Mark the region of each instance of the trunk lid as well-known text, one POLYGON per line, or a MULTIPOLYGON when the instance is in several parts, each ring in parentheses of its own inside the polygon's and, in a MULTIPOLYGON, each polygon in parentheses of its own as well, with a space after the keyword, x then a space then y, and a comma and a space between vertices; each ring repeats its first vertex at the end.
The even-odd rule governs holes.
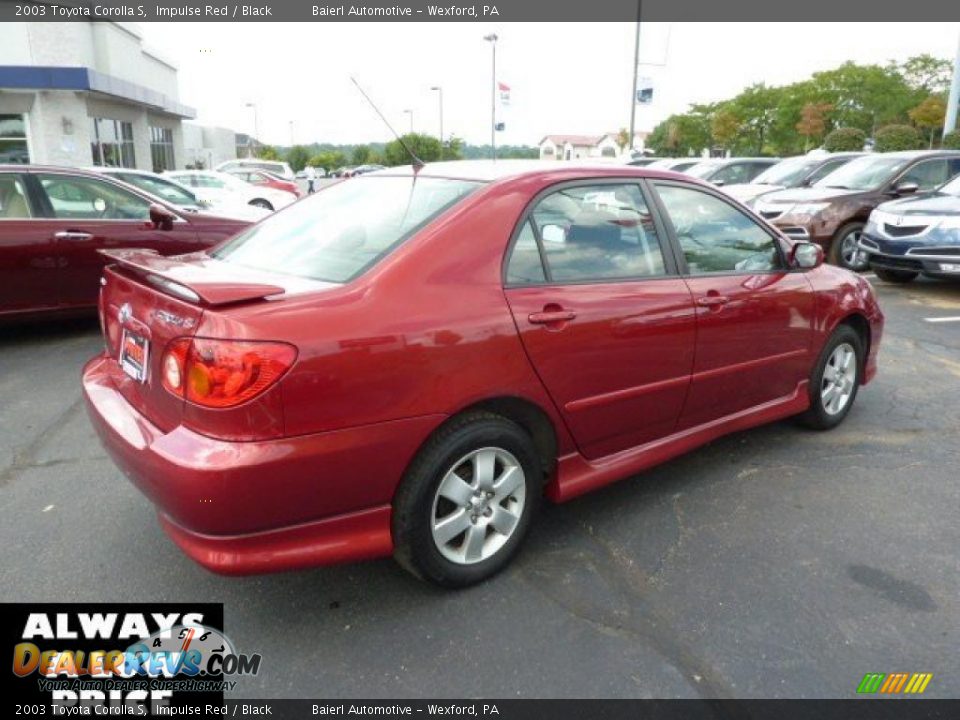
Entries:
POLYGON ((118 374, 117 387, 128 402, 163 432, 168 432, 180 423, 184 413, 184 400, 165 389, 162 384, 162 358, 169 344, 177 338, 194 338, 206 310, 224 311, 233 306, 246 305, 326 286, 315 281, 275 276, 223 262, 202 253, 167 258, 147 250, 110 250, 102 252, 113 264, 106 268, 102 279, 99 306, 107 352, 126 372, 118 374), (125 336, 134 345, 140 344, 144 348, 143 366, 146 376, 139 380, 130 374, 131 364, 121 362, 125 336))

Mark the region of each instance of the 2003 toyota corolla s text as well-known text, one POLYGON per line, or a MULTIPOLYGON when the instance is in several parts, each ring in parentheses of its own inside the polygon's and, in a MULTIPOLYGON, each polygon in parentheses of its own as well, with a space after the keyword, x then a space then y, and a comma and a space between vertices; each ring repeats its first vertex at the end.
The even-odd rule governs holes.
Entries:
POLYGON ((846 271, 823 264, 819 247, 790 240, 740 205, 700 181, 641 168, 465 162, 383 171, 335 184, 208 251, 171 258, 136 250, 112 251, 99 302, 107 350, 86 365, 83 382, 88 409, 103 442, 124 472, 158 507, 164 529, 189 556, 214 571, 231 574, 265 572, 390 555, 421 577, 449 586, 463 586, 488 577, 509 563, 527 533, 542 496, 561 502, 652 466, 729 432, 797 414, 816 429, 833 428, 848 414, 860 386, 873 377, 884 319, 868 282, 846 271))

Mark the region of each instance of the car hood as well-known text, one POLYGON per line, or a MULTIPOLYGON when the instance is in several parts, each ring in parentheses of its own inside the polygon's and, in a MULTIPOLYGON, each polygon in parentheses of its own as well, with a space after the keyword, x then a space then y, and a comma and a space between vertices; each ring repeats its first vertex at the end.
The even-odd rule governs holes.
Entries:
POLYGON ((760 196, 779 191, 785 188, 781 185, 752 183, 743 183, 723 186, 722 191, 740 201, 748 201, 760 196))
POLYGON ((765 202, 774 203, 807 203, 829 201, 868 194, 873 191, 850 190, 828 187, 815 187, 811 188, 798 188, 779 191, 765 196, 765 202))
POLYGON ((943 193, 934 192, 896 200, 881 204, 877 209, 881 211, 902 216, 960 216, 960 197, 943 193))

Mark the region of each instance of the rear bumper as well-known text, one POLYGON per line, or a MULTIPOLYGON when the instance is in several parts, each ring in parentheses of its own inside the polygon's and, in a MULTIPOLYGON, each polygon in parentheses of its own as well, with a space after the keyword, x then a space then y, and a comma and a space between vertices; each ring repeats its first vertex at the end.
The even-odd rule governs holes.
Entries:
POLYGON ((120 469, 158 508, 164 529, 189 557, 213 571, 230 574, 259 573, 382 557, 392 553, 390 518, 393 493, 405 469, 421 443, 441 419, 434 416, 408 419, 351 429, 261 442, 228 442, 207 437, 180 426, 164 434, 125 400, 113 380, 121 372, 114 360, 100 355, 89 362, 83 370, 83 389, 88 413, 101 441, 120 469))

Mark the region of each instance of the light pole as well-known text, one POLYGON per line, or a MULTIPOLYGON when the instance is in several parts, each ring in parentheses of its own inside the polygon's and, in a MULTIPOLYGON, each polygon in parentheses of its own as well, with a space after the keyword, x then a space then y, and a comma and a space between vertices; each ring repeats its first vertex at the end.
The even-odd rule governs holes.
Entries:
POLYGON ((409 115, 410 125, 410 133, 413 134, 414 132, 414 114, 412 109, 405 109, 403 112, 409 115))
POLYGON ((493 33, 484 36, 484 40, 491 43, 492 51, 491 110, 491 136, 492 160, 496 160, 496 95, 497 91, 496 70, 496 44, 498 40, 497 34, 493 33))
POLYGON ((248 157, 253 157, 255 154, 254 150, 255 144, 258 140, 257 136, 259 135, 257 106, 256 103, 248 102, 245 106, 253 109, 254 123, 254 135, 248 147, 248 157))
POLYGON ((440 159, 443 160, 443 136, 444 138, 443 129, 443 91, 441 86, 432 86, 430 91, 437 91, 439 98, 439 128, 440 150, 440 159))
POLYGON ((637 14, 633 76, 633 83, 631 93, 631 104, 629 137, 628 144, 628 148, 631 158, 634 146, 635 138, 635 128, 637 97, 638 72, 639 62, 640 36, 641 25, 640 19, 642 0, 637 0, 637 14))
POLYGON ((289 123, 290 135, 290 139, 291 147, 295 145, 294 121, 290 119, 289 123))
POLYGON ((960 41, 958 45, 957 55, 955 61, 953 78, 949 95, 947 111, 945 119, 944 135, 958 128, 957 127, 958 105, 960 105, 960 41))

